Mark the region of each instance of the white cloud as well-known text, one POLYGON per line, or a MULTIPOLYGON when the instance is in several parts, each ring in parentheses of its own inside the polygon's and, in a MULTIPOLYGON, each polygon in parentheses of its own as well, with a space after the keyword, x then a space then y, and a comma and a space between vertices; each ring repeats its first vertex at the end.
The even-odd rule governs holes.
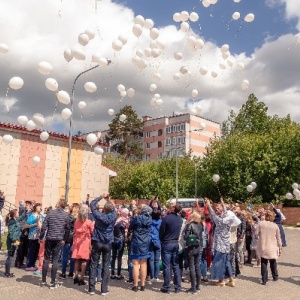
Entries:
POLYGON ((16 122, 17 116, 26 114, 29 118, 36 112, 42 113, 47 118, 48 130, 62 126, 63 133, 67 133, 67 123, 61 120, 60 113, 64 106, 56 103, 55 93, 47 90, 44 83, 47 77, 54 77, 58 82, 59 88, 71 92, 73 82, 77 74, 94 65, 91 61, 92 54, 99 53, 104 57, 111 58, 112 64, 104 69, 98 68, 81 76, 76 84, 74 112, 74 132, 80 131, 103 130, 113 117, 108 115, 107 110, 112 107, 116 112, 125 104, 132 104, 139 115, 150 115, 154 117, 171 114, 175 111, 186 112, 191 104, 191 91, 196 88, 199 92, 199 97, 195 101, 201 103, 203 116, 220 122, 226 118, 230 109, 237 110, 246 99, 250 92, 254 92, 260 100, 266 100, 271 113, 286 114, 288 107, 294 119, 300 121, 300 117, 296 112, 295 94, 299 93, 298 73, 300 65, 299 46, 294 35, 283 36, 274 41, 267 41, 248 58, 244 53, 230 55, 229 59, 232 63, 232 68, 222 57, 220 49, 212 42, 206 42, 202 50, 191 51, 187 44, 188 36, 195 35, 192 31, 184 33, 171 24, 160 29, 159 42, 165 45, 162 53, 158 58, 141 57, 148 62, 148 67, 142 70, 131 63, 137 49, 143 50, 152 45, 148 29, 144 29, 140 38, 135 37, 132 32, 134 12, 125 6, 106 1, 99 1, 96 12, 93 2, 78 0, 64 0, 61 7, 59 1, 10 0, 1 3, 0 18, 0 43, 6 43, 10 49, 8 53, 0 55, 0 89, 4 96, 10 77, 19 76, 24 79, 24 87, 18 91, 10 90, 7 98, 10 102, 10 112, 7 116, 4 104, 0 106, 0 119, 16 122), (88 28, 93 28, 96 32, 96 36, 84 49, 87 56, 85 61, 72 60, 69 64, 64 60, 63 51, 67 48, 78 47, 77 36, 88 28), (160 108, 152 108, 149 103, 153 95, 149 90, 150 83, 156 83, 158 88, 155 93, 159 93, 164 102, 160 108), (121 33, 129 36, 128 42, 120 52, 114 52, 111 44, 121 33), (121 98, 117 89, 117 84, 124 84, 127 89, 132 87, 137 91, 134 98, 121 98), (48 61, 53 67, 53 72, 49 76, 38 73, 37 66, 40 61, 48 61), (94 81, 99 88, 95 94, 86 93, 83 86, 86 81, 94 81), (185 65, 192 74, 188 75, 180 74, 180 79, 176 82, 172 76, 185 65), (249 80, 250 88, 245 93, 241 89, 241 82, 245 79, 249 80), (183 52, 183 59, 179 61, 175 60, 172 54, 177 51, 183 52), (83 111, 77 107, 77 103, 82 100, 87 102, 87 106, 83 111), (204 76, 199 73, 200 66, 207 66, 208 74, 204 76), (245 63, 245 69, 241 71, 236 67, 238 62, 245 63), (158 72, 161 76, 160 82, 153 76, 158 72), (215 78, 210 75, 213 70, 219 75, 215 78), (285 101, 278 101, 282 96, 285 101))

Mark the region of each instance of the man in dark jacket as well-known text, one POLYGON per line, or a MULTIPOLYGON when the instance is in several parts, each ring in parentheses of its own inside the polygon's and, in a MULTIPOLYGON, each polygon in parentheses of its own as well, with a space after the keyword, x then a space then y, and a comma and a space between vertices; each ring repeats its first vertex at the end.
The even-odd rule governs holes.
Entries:
POLYGON ((174 279, 175 293, 179 293, 181 286, 181 278, 178 260, 178 252, 179 244, 178 242, 182 224, 182 219, 178 214, 181 210, 180 205, 176 205, 176 201, 170 203, 169 214, 162 219, 162 223, 160 229, 159 235, 162 245, 162 253, 163 273, 164 281, 162 289, 161 287, 161 292, 166 293, 170 293, 171 269, 171 265, 173 270, 174 275, 174 279))
POLYGON ((45 242, 45 255, 43 264, 42 275, 42 285, 46 285, 46 279, 48 268, 49 263, 51 255, 53 262, 51 270, 51 278, 50 289, 61 287, 61 283, 56 282, 56 278, 59 258, 61 250, 69 234, 69 215, 64 210, 67 205, 67 201, 63 199, 60 199, 55 210, 50 210, 47 215, 43 223, 39 239, 41 243, 45 242))
MULTIPOLYGON (((97 267, 101 254, 103 263, 102 266, 102 274, 101 295, 108 295, 109 268, 111 253, 112 243, 114 239, 113 231, 116 220, 116 212, 114 207, 112 203, 108 201, 105 204, 102 212, 98 211, 97 204, 102 198, 102 196, 93 200, 90 204, 90 208, 92 213, 95 220, 95 225, 94 230, 92 236, 92 248, 90 262, 89 284, 89 288, 88 293, 91 295, 95 294, 95 288, 97 273, 97 267)), ((109 197, 107 195, 103 195, 103 198, 107 198, 109 197)))
POLYGON ((4 192, 0 190, 0 213, 2 213, 2 210, 4 206, 5 199, 4 192))

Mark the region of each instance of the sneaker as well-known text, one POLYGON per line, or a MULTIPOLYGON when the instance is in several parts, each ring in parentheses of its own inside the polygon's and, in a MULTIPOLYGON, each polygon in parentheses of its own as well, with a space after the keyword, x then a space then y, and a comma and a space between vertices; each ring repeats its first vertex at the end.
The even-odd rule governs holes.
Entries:
POLYGON ((35 275, 42 275, 42 271, 37 270, 32 273, 35 275))
POLYGON ((53 289, 61 287, 63 285, 59 282, 53 282, 55 283, 51 283, 49 286, 50 289, 53 289))
POLYGON ((115 275, 111 275, 111 277, 109 278, 113 279, 117 279, 117 276, 115 275))
POLYGON ((159 290, 163 293, 170 294, 170 291, 163 288, 162 288, 159 290))
POLYGON ((47 286, 47 283, 42 281, 40 285, 42 287, 47 286))
POLYGON ((61 279, 66 279, 66 274, 60 274, 58 277, 61 279))
POLYGON ((95 292, 93 291, 88 291, 88 294, 91 295, 95 295, 95 292))
POLYGON ((14 273, 7 273, 9 274, 5 274, 4 277, 8 278, 12 278, 16 276, 15 275, 14 273))
POLYGON ((105 296, 109 294, 109 292, 105 292, 104 294, 102 291, 101 296, 105 296))
POLYGON ((197 294, 197 291, 191 288, 187 290, 186 289, 186 293, 195 294, 197 294))
POLYGON ((123 275, 119 275, 115 278, 118 280, 123 280, 124 278, 124 276, 123 275))
POLYGON ((133 280, 128 280, 130 279, 126 280, 126 283, 131 284, 135 283, 134 282, 133 280))
POLYGON ((74 274, 73 273, 69 273, 68 276, 68 278, 73 278, 74 276, 74 274))

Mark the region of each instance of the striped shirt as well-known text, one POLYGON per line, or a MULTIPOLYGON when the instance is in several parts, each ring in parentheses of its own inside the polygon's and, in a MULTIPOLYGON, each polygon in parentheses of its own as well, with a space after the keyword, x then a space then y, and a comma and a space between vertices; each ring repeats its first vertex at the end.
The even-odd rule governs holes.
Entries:
POLYGON ((57 208, 57 209, 49 211, 42 225, 42 227, 40 235, 40 240, 65 240, 68 235, 69 227, 69 214, 64 211, 63 209, 59 208, 57 208))

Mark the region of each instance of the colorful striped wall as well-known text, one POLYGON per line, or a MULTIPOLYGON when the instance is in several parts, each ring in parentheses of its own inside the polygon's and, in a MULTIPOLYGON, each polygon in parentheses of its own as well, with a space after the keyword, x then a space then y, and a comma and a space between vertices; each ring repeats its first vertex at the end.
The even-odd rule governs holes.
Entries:
MULTIPOLYGON (((54 206, 60 197, 65 196, 65 189, 68 147, 67 149, 67 139, 50 136, 46 142, 42 142, 37 133, 25 132, 4 128, 0 128, 0 190, 4 191, 6 200, 18 206, 19 200, 30 199, 48 206, 50 205, 54 206), (5 144, 2 139, 4 134, 8 134, 12 135, 14 139, 11 144, 5 144), (37 165, 33 163, 33 156, 39 156, 41 160, 37 165)), ((102 161, 102 157, 94 153, 92 148, 83 141, 72 141, 72 147, 69 188, 69 203, 80 202, 86 199, 86 194, 90 194, 91 198, 98 196, 104 192, 108 192, 109 184, 109 170, 105 167, 101 165, 102 161)))

